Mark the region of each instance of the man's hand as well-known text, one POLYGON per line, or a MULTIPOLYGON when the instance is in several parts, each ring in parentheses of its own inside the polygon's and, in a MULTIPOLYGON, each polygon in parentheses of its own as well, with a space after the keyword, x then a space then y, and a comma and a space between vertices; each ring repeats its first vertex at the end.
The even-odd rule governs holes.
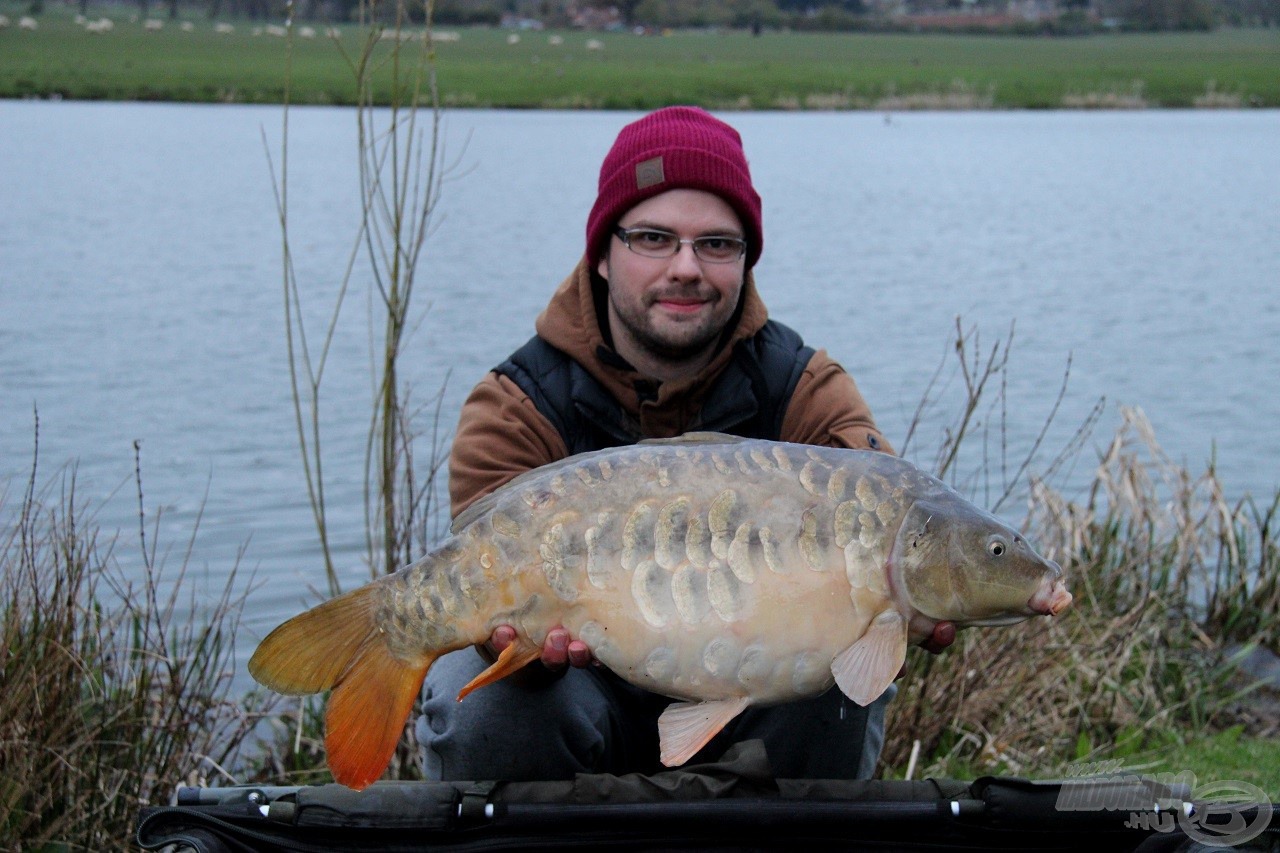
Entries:
MULTIPOLYGON (((957 632, 954 623, 946 621, 935 623, 931 633, 919 642, 919 646, 932 654, 938 654, 955 642, 957 632)), ((903 678, 907 672, 905 662, 894 679, 897 680, 903 678)))
POLYGON ((943 620, 935 625, 930 635, 920 642, 920 647, 933 654, 938 654, 955 642, 957 632, 954 623, 943 620))
MULTIPOLYGON (((567 629, 557 626, 549 631, 544 641, 541 662, 548 670, 557 671, 563 669, 568 665, 576 667, 584 667, 595 661, 588 646, 582 641, 572 639, 567 629)), ((491 635, 487 648, 491 649, 495 656, 517 639, 516 630, 511 625, 501 625, 496 628, 491 635)))

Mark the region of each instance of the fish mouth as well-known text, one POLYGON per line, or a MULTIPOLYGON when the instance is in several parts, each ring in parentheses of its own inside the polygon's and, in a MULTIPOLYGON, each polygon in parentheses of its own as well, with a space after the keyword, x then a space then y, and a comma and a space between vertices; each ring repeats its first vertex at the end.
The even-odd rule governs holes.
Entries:
POLYGON ((1046 577, 1040 588, 1031 597, 1028 602, 1028 606, 1032 612, 1044 615, 1057 616, 1071 604, 1073 597, 1066 587, 1061 578, 1046 577))

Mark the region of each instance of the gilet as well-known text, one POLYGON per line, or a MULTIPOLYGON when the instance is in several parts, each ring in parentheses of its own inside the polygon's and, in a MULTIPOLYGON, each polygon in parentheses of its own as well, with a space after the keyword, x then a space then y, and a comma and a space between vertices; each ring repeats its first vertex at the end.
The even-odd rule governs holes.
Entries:
MULTIPOLYGON (((814 351, 804 344, 799 334, 782 324, 769 319, 756 335, 738 342, 730 361, 714 382, 689 430, 724 432, 750 438, 779 439, 787 405, 814 351)), ((635 443, 644 438, 634 417, 574 359, 536 335, 494 370, 514 381, 562 436, 570 454, 635 443)))

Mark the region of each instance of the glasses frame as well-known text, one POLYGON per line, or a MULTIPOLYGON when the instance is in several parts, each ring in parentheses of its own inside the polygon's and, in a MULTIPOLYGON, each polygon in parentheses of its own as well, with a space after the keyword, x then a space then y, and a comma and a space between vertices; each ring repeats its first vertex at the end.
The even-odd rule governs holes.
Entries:
POLYGON ((668 259, 676 256, 684 244, 689 244, 697 258, 701 261, 714 264, 725 264, 739 262, 745 255, 747 244, 746 239, 725 235, 711 235, 695 238, 679 238, 677 234, 665 229, 650 227, 625 228, 618 224, 613 230, 613 234, 632 252, 642 257, 653 259, 668 259), (633 247, 631 243, 632 236, 639 233, 656 233, 671 236, 676 242, 674 248, 669 254, 648 254, 633 247), (704 258, 698 246, 706 240, 718 240, 737 244, 739 249, 736 256, 728 259, 704 258))

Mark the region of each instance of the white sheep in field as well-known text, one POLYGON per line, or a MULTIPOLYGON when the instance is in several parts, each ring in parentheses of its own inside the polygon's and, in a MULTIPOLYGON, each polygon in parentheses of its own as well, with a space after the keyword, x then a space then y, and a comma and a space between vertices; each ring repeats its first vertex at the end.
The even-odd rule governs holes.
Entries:
POLYGON ((93 33, 105 33, 114 30, 114 23, 111 19, 103 17, 97 20, 88 22, 85 26, 86 31, 93 33))
POLYGON ((214 32, 218 34, 232 34, 236 28, 231 24, 223 22, 215 23, 214 32))
POLYGON ((143 22, 144 31, 153 32, 162 30, 164 26, 164 21, 157 19, 148 19, 143 22))
POLYGON ((19 19, 19 29, 29 31, 34 31, 38 29, 38 22, 34 17, 24 16, 19 19))

